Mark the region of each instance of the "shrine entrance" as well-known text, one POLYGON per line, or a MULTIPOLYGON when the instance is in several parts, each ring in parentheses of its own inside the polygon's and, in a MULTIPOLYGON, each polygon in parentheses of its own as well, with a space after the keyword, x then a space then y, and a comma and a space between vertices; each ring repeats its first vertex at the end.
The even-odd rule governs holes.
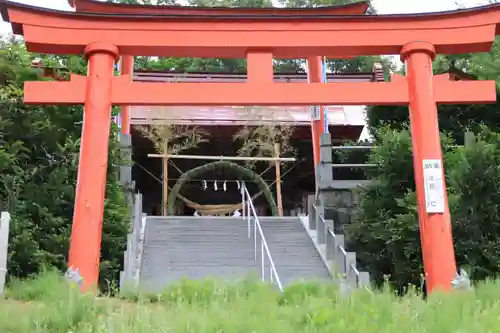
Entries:
MULTIPOLYGON (((52 54, 84 54, 88 62, 88 76, 72 75, 69 82, 25 82, 25 102, 31 104, 85 104, 85 114, 82 135, 74 217, 69 256, 69 267, 81 271, 84 291, 96 287, 98 278, 109 138, 112 105, 260 106, 365 105, 409 105, 419 221, 426 279, 429 293, 437 289, 449 290, 456 275, 456 267, 438 127, 436 103, 460 104, 494 102, 496 98, 495 81, 447 81, 433 78, 432 61, 438 53, 448 54, 488 52, 500 28, 500 4, 452 12, 410 15, 340 16, 331 8, 278 8, 259 10, 240 8, 211 9, 197 8, 195 15, 176 7, 153 8, 155 15, 137 6, 127 12, 59 12, 1 0, 0 7, 3 19, 11 23, 14 33, 24 37, 28 51, 52 54), (243 58, 247 60, 246 83, 182 83, 132 82, 129 70, 119 77, 114 76, 114 64, 123 55, 130 64, 133 56, 145 55, 170 57, 243 58), (391 82, 321 83, 313 65, 322 57, 341 58, 382 54, 400 54, 408 75, 401 80, 391 82), (274 82, 273 59, 307 59, 310 64, 310 79, 308 83, 274 82)), ((319 146, 320 128, 313 125, 315 152, 319 146)), ((324 114, 315 124, 324 125, 324 114)))
POLYGON ((200 166, 190 170, 182 175, 170 192, 168 199, 168 215, 178 215, 176 208, 179 201, 183 203, 185 207, 192 209, 194 214, 201 215, 212 215, 227 216, 243 209, 240 190, 243 182, 256 184, 257 191, 252 191, 258 194, 252 196, 254 200, 262 196, 264 197, 273 216, 277 216, 277 208, 276 203, 269 187, 259 174, 250 169, 228 161, 217 161, 200 166), (203 200, 210 203, 201 204, 192 200, 180 194, 182 188, 190 183, 190 179, 197 179, 193 184, 199 201, 203 200), (222 177, 209 177, 208 181, 203 177, 207 175, 221 174, 220 171, 230 171, 222 173, 222 177), (220 204, 214 202, 222 199, 225 203, 220 204))

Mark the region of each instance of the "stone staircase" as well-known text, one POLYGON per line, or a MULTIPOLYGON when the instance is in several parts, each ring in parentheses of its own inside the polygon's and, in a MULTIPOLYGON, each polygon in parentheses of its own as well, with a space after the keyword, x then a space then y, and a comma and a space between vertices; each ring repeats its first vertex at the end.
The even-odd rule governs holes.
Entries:
POLYGON ((261 217, 259 219, 271 253, 276 266, 277 271, 283 285, 284 286, 303 280, 330 280, 331 276, 329 271, 316 248, 311 238, 306 231, 299 217, 291 217, 276 218, 278 217, 261 217))
POLYGON ((185 277, 194 280, 209 277, 228 280, 232 280, 245 277, 252 274, 260 274, 259 261, 255 260, 254 241, 248 238, 247 221, 241 218, 223 217, 185 217, 173 216, 171 217, 147 217, 142 261, 139 279, 139 288, 143 290, 159 291, 166 285, 174 283, 185 277))
MULTIPOLYGON (((141 290, 157 292, 167 285, 174 283, 183 278, 194 280, 210 277, 226 280, 233 280, 251 275, 260 276, 261 270, 260 240, 257 236, 257 251, 255 252, 253 221, 249 239, 247 221, 241 218, 225 217, 154 217, 148 216, 146 220, 143 246, 138 285, 141 290)), ((259 219, 279 276, 284 287, 300 280, 330 280, 330 273, 298 217, 271 218, 259 218, 259 219)), ((266 264, 266 271, 270 268, 266 264)))
MULTIPOLYGON (((250 275, 261 276, 261 260, 264 256, 264 271, 268 275, 270 271, 269 261, 266 256, 261 254, 261 245, 259 233, 254 240, 254 225, 252 220, 249 238, 247 220, 240 217, 155 217, 144 217, 144 227, 133 230, 144 230, 139 238, 131 234, 130 239, 138 239, 138 245, 130 241, 125 256, 126 269, 123 273, 123 286, 132 282, 142 291, 159 292, 167 285, 175 283, 184 278, 195 280, 206 278, 213 278, 225 280, 236 280, 250 275), (133 273, 133 267, 137 267, 137 274, 133 273)), ((357 270, 355 254, 345 251, 341 234, 336 236, 322 218, 316 220, 317 210, 307 217, 260 217, 259 221, 281 283, 285 287, 295 282, 317 280, 328 280, 342 272, 350 286, 359 287, 368 285, 369 279, 366 273, 357 270)))

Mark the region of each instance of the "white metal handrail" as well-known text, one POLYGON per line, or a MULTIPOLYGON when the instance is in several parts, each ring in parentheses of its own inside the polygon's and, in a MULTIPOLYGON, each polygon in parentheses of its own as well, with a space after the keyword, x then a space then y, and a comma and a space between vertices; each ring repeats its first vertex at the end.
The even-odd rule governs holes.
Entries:
POLYGON ((258 260, 257 251, 257 236, 260 236, 260 248, 261 256, 260 254, 261 266, 261 280, 266 282, 266 256, 269 266, 269 280, 271 283, 276 285, 281 292, 283 291, 283 287, 279 277, 273 260, 266 240, 261 226, 251 197, 245 184, 243 183, 241 187, 243 210, 243 217, 247 219, 248 233, 249 240, 252 236, 251 232, 252 220, 254 221, 253 225, 254 247, 254 256, 255 260, 258 260))

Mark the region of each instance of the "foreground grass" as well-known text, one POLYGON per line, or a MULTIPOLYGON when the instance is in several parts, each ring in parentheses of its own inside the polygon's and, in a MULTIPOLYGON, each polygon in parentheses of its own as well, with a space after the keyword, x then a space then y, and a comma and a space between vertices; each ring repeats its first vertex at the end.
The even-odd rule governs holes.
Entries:
POLYGON ((125 333, 162 332, 185 333, 288 333, 313 332, 390 333, 465 333, 500 332, 500 282, 489 282, 478 286, 474 291, 457 293, 450 295, 435 295, 425 302, 417 295, 411 294, 401 299, 388 292, 359 291, 348 297, 338 295, 334 285, 301 284, 288 288, 282 296, 268 286, 250 280, 232 284, 225 284, 215 281, 185 281, 158 295, 139 297, 134 300, 118 299, 81 294, 56 273, 48 273, 34 280, 13 283, 0 303, 0 333, 96 333, 100 332, 125 333))

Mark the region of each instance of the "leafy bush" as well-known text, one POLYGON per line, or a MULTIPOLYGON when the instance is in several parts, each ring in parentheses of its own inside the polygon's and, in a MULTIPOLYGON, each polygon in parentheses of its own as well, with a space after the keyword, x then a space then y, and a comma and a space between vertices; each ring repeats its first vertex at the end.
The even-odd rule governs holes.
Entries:
MULTIPOLYGON (((415 192, 410 134, 406 129, 399 131, 384 128, 377 133, 378 140, 377 147, 369 159, 378 166, 369 172, 374 183, 360 190, 360 209, 352 224, 346 227, 346 234, 350 247, 357 252, 362 267, 370 272, 378 284, 382 284, 387 276, 398 290, 410 284, 421 284, 420 277, 423 271, 415 192)), ((500 200, 498 190, 500 183, 500 135, 484 130, 474 145, 455 149, 449 148, 451 141, 443 136, 444 159, 453 229, 454 242, 458 265, 468 270, 474 280, 497 276, 500 271, 500 215, 500 200)))
POLYGON ((500 140, 500 134, 491 132, 484 128, 476 142, 465 148, 460 148, 447 154, 447 179, 450 196, 450 201, 453 224, 453 229, 457 260, 460 265, 470 271, 473 279, 483 279, 489 277, 496 277, 500 272, 500 140))

